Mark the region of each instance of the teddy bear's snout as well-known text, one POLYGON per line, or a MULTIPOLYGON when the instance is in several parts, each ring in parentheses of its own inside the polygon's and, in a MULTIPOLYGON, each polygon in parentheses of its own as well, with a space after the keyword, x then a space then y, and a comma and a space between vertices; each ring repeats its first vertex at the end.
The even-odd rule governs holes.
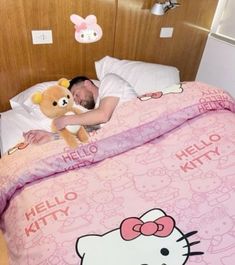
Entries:
POLYGON ((64 97, 62 98, 60 98, 58 102, 58 106, 61 107, 66 107, 68 104, 68 98, 64 97))

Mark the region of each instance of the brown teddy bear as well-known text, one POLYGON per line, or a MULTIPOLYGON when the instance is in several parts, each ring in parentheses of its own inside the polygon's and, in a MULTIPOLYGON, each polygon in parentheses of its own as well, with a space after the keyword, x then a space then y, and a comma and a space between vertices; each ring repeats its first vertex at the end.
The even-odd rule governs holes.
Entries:
MULTIPOLYGON (((70 91, 67 89, 69 85, 69 81, 63 78, 58 81, 58 84, 49 87, 42 92, 37 92, 33 94, 32 98, 33 104, 38 104, 43 114, 50 118, 53 119, 66 115, 78 114, 83 113, 78 109, 73 107, 74 103, 73 97, 70 91)), ((77 125, 70 125, 63 129, 59 131, 57 131, 52 119, 52 125, 51 126, 53 132, 58 132, 62 138, 63 138, 70 147, 74 148, 78 146, 77 138, 82 142, 87 142, 89 138, 88 134, 83 126, 77 125)))

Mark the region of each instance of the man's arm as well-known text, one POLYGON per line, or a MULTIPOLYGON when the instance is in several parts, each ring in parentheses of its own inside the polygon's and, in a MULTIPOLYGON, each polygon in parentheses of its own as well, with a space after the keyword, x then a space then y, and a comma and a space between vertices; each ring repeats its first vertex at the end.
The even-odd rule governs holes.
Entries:
POLYGON ((60 130, 64 128, 68 125, 95 125, 103 123, 105 123, 110 120, 115 109, 119 101, 119 97, 104 97, 100 102, 100 104, 98 108, 78 115, 67 115, 58 118, 54 120, 54 123, 57 129, 60 130))
POLYGON ((41 144, 49 142, 53 140, 59 139, 59 135, 56 133, 54 133, 42 130, 31 130, 27 132, 24 132, 23 134, 26 143, 35 144, 41 144))

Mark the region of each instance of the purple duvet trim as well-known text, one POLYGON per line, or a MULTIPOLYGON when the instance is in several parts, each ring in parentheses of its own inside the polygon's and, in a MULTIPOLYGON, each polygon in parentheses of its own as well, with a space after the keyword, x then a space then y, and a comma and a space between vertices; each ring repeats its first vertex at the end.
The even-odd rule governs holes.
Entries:
POLYGON ((224 110, 226 109, 232 112, 235 112, 235 103, 228 100, 209 101, 204 105, 200 103, 181 109, 177 112, 161 116, 154 120, 146 123, 142 125, 122 132, 92 143, 79 147, 76 149, 61 153, 60 154, 44 158, 31 164, 31 168, 26 171, 18 177, 12 177, 12 180, 8 181, 8 186, 2 188, 0 192, 0 215, 4 210, 8 202, 14 194, 16 190, 22 188, 27 184, 40 179, 51 176, 55 174, 70 170, 87 166, 90 166, 107 158, 115 156, 153 140, 181 125, 188 120, 201 115, 209 111, 224 110))

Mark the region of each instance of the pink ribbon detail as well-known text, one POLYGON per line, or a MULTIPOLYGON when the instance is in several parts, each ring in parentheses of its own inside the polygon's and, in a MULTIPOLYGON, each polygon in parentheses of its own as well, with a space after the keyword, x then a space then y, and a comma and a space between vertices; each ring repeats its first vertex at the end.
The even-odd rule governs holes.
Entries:
POLYGON ((154 235, 155 236, 161 237, 165 237, 169 236, 172 232, 174 228, 175 224, 175 222, 173 218, 169 216, 164 216, 159 218, 154 221, 149 221, 145 223, 141 220, 138 218, 132 217, 134 218, 128 218, 123 221, 120 228, 121 234, 124 240, 132 240, 136 238, 141 235, 148 236, 154 235))
POLYGON ((75 26, 76 32, 80 32, 79 31, 87 29, 87 26, 85 22, 80 23, 82 24, 76 25, 75 26))

